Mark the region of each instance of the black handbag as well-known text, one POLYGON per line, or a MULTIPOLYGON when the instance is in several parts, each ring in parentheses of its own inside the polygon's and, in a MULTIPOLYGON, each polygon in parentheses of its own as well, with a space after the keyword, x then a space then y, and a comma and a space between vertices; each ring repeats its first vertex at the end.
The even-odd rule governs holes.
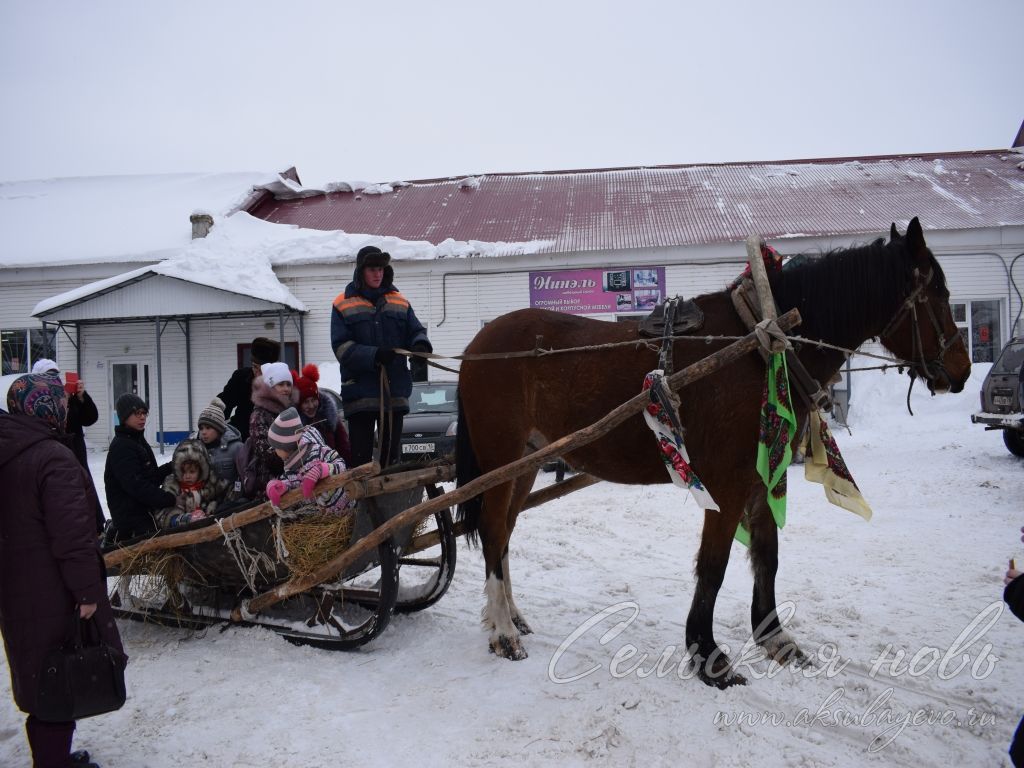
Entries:
POLYGON ((36 707, 32 714, 40 720, 50 722, 66 722, 114 711, 122 707, 126 699, 124 672, 127 658, 119 650, 103 643, 94 621, 80 619, 77 606, 70 621, 70 633, 62 646, 47 653, 41 670, 36 707))

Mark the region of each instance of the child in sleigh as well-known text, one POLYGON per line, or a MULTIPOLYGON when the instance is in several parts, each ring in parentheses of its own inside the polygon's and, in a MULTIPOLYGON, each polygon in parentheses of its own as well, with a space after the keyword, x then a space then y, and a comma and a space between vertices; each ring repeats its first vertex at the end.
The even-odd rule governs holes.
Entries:
MULTIPOLYGON (((346 464, 335 450, 326 445, 318 429, 312 425, 304 427, 296 409, 292 407, 280 413, 269 428, 267 441, 284 463, 284 472, 281 478, 269 481, 266 487, 267 497, 275 507, 279 506, 281 497, 288 491, 301 486, 304 498, 314 500, 314 488, 320 479, 342 473, 346 470, 346 464)), ((348 512, 349 500, 344 488, 339 487, 324 491, 315 497, 316 504, 324 512, 340 515, 348 512)))

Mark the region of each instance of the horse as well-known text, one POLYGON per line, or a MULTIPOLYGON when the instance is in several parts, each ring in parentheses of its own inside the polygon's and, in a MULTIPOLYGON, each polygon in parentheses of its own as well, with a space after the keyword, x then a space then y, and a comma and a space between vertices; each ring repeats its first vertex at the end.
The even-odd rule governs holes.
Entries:
MULTIPOLYGON (((456 465, 457 483, 461 486, 483 473, 499 468, 594 422, 639 392, 646 373, 658 367, 657 345, 639 337, 639 321, 613 323, 537 309, 521 309, 499 317, 482 328, 467 347, 460 373, 456 465), (539 336, 545 348, 574 349, 635 340, 637 344, 540 356, 499 356, 533 349, 539 336)), ((769 276, 779 313, 798 307, 802 321, 797 330, 807 340, 793 347, 800 361, 818 382, 829 382, 845 361, 846 353, 875 338, 906 365, 911 379, 922 378, 932 393, 961 392, 970 372, 970 356, 952 317, 944 273, 926 243, 916 216, 902 237, 893 223, 889 239, 797 260, 769 276)), ((680 418, 693 469, 720 507, 720 511, 705 510, 701 540, 695 563, 696 583, 685 631, 690 658, 703 682, 722 688, 745 681, 714 638, 713 614, 739 522, 749 530, 749 556, 754 578, 751 618, 755 641, 779 664, 809 661, 777 619, 775 590, 779 535, 754 463, 766 362, 754 351, 733 363, 680 389, 680 418)), ((460 506, 459 515, 472 543, 478 538, 485 560, 485 606, 482 617, 492 653, 515 661, 528 656, 520 637, 532 631, 513 599, 508 552, 510 537, 537 470, 485 491, 460 506)), ((650 431, 639 413, 591 443, 567 453, 565 459, 575 469, 618 484, 650 484, 671 482, 650 431)), ((703 335, 738 337, 749 332, 733 307, 728 289, 695 297, 705 316, 699 343, 676 339, 671 350, 678 370, 729 344, 725 339, 704 344, 703 335)), ((793 397, 800 435, 809 415, 807 405, 793 397)))

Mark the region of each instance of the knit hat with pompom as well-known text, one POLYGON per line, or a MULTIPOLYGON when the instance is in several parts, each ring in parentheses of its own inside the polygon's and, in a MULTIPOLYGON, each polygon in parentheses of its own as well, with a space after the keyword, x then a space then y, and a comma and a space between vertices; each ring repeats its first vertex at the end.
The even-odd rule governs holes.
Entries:
POLYGON ((302 369, 301 375, 293 370, 291 373, 293 380, 293 384, 299 395, 298 401, 301 402, 311 398, 318 398, 319 393, 317 383, 320 377, 318 367, 312 363, 308 363, 302 369))

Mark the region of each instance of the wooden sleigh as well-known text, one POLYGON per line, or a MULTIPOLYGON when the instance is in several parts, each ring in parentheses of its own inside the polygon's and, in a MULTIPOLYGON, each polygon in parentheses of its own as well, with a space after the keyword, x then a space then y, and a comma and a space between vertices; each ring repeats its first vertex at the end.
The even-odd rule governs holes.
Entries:
MULTIPOLYGON (((110 575, 119 577, 111 596, 116 612, 122 616, 188 627, 203 627, 221 623, 264 626, 296 642, 334 649, 353 649, 376 637, 386 627, 393 612, 417 611, 431 606, 444 595, 454 576, 457 537, 462 533, 450 514, 454 506, 537 470, 545 464, 587 446, 639 414, 650 403, 648 392, 640 392, 592 423, 504 465, 485 472, 451 490, 443 491, 440 484, 454 480, 457 469, 449 458, 428 466, 398 465, 381 472, 376 464, 365 465, 319 482, 316 493, 342 485, 357 503, 350 527, 316 563, 297 567, 284 530, 304 520, 291 512, 302 500, 299 490, 285 494, 278 509, 267 503, 125 544, 104 555, 110 575)), ((755 329, 666 377, 665 384, 674 392, 714 374, 760 350, 778 349, 779 339, 800 323, 800 312, 794 308, 776 317, 756 238, 747 242, 763 321, 755 329)), ((523 510, 598 482, 593 476, 581 474, 527 496, 523 510)))

